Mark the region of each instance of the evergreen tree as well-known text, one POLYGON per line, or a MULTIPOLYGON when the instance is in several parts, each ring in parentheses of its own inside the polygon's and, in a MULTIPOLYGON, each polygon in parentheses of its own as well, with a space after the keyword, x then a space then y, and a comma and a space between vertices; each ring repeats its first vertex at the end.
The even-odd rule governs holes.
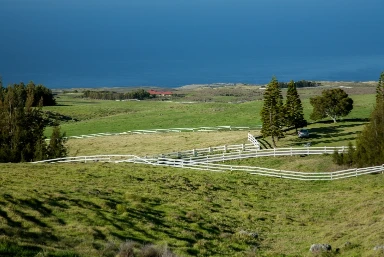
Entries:
POLYGON ((383 101, 384 99, 384 72, 382 72, 379 79, 376 89, 376 102, 383 101))
POLYGON ((67 150, 64 144, 65 144, 66 140, 66 136, 65 133, 61 134, 59 126, 54 126, 50 140, 47 152, 48 152, 48 157, 49 159, 65 157, 67 154, 67 150))
POLYGON ((282 128, 284 123, 283 108, 283 99, 281 91, 277 80, 274 76, 268 85, 264 93, 264 102, 263 107, 261 111, 261 115, 262 125, 261 133, 263 137, 271 136, 273 145, 273 147, 276 147, 276 143, 275 138, 279 138, 284 137, 282 128))
POLYGON ((289 127, 295 127, 296 133, 298 128, 306 127, 307 123, 307 122, 304 118, 303 109, 301 101, 298 93, 295 84, 292 80, 288 85, 286 102, 284 110, 285 112, 285 116, 286 126, 289 127))
POLYGON ((356 142, 356 149, 355 160, 359 167, 363 166, 380 165, 384 163, 384 101, 380 99, 376 104, 375 108, 371 115, 370 122, 366 125, 361 134, 358 135, 356 142))
MULTIPOLYGON (((35 103, 35 91, 30 87, 25 88, 24 84, 9 86, 6 89, 1 91, 0 104, 0 162, 18 162, 39 160, 47 158, 47 146, 45 142, 44 131, 46 125, 41 108, 43 101, 42 97, 38 107, 34 107, 35 103)), ((62 154, 64 151, 60 150, 62 154)))

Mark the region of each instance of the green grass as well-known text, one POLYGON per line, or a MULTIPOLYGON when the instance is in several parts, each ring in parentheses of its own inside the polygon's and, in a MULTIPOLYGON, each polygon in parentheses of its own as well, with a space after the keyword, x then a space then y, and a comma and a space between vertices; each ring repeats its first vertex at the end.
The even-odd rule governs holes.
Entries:
POLYGON ((254 112, 261 109, 262 101, 237 104, 223 103, 187 103, 152 101, 129 101, 125 102, 72 99, 70 100, 59 100, 61 106, 45 107, 44 110, 54 111, 74 118, 80 120, 79 122, 69 122, 62 124, 62 129, 66 132, 68 136, 104 132, 122 132, 132 130, 143 129, 186 127, 213 126, 223 125, 244 126, 253 126, 261 124, 259 114, 254 112))
MULTIPOLYGON (((73 164, 42 165, 22 164, 0 164, 0 256, 116 256, 120 244, 129 240, 144 244, 166 245, 180 256, 313 256, 308 252, 312 243, 329 243, 334 248, 340 248, 340 256, 384 256, 372 250, 375 245, 384 245, 384 199, 382 195, 384 184, 384 174, 370 175, 338 181, 318 182, 303 182, 261 177, 239 172, 217 173, 129 164, 73 164), (345 242, 351 242, 352 246, 346 247, 345 242)), ((239 126, 252 126, 260 124, 261 100, 235 104, 223 102, 232 98, 220 97, 221 103, 203 103, 185 104, 173 102, 149 101, 132 102, 94 101, 75 98, 71 95, 62 95, 59 99, 59 106, 43 108, 81 121, 63 123, 62 127, 68 136, 101 132, 120 132, 137 129, 228 125, 239 126)), ((162 153, 217 145, 246 143, 247 131, 235 132, 187 133, 118 136, 68 141, 70 155, 114 154, 135 154, 140 155, 162 153)), ((340 146, 354 140, 363 127, 373 107, 374 95, 358 94, 353 95, 355 109, 344 120, 335 124, 326 121, 308 124, 310 139, 299 139, 291 130, 278 143, 278 147, 294 147, 310 141, 313 146, 340 146)), ((340 168, 333 165, 330 156, 297 157, 259 158, 228 162, 235 164, 243 164, 288 170, 309 171, 332 171, 340 168)), ((305 115, 308 120, 311 109, 308 98, 319 90, 307 90, 303 102, 305 115)), ((270 144, 269 139, 261 140, 264 145, 270 144)), ((251 131, 255 136, 259 131, 251 131)), ((338 255, 334 251, 329 256, 338 255)))
MULTIPOLYGON (((68 136, 106 132, 122 132, 131 130, 144 129, 186 127, 215 126, 223 125, 240 126, 250 126, 261 125, 260 112, 263 102, 261 101, 253 101, 241 103, 224 103, 220 102, 200 103, 188 103, 157 101, 129 101, 125 102, 102 100, 88 100, 79 98, 75 98, 71 95, 62 95, 58 100, 59 106, 48 107, 44 107, 44 110, 54 111, 73 118, 79 120, 78 122, 71 121, 62 124, 62 130, 66 132, 68 136)), ((344 119, 353 120, 359 120, 368 118, 373 108, 374 99, 374 95, 353 95, 355 109, 344 119)), ((311 122, 309 116, 312 111, 312 107, 309 103, 309 99, 304 99, 303 103, 305 118, 311 122)), ((47 137, 51 133, 51 129, 47 129, 46 133, 47 137)))
POLYGON ((122 165, 95 163, 90 164, 33 165, 29 164, 0 164, 0 256, 15 256, 18 251, 29 251, 30 255, 17 256, 33 256, 37 253, 47 253, 43 256, 115 256, 119 244, 127 240, 168 246, 180 256, 252 256, 257 248, 257 256, 309 256, 309 246, 314 243, 330 243, 334 249, 340 248, 341 256, 376 256, 373 247, 384 244, 383 218, 384 208, 384 198, 380 197, 383 191, 384 175, 369 175, 340 181, 324 182, 304 182, 267 178, 241 173, 216 173, 129 164, 122 165), (356 247, 351 249, 343 246, 348 240, 356 247), (257 233, 259 237, 253 237, 248 233, 257 233), (115 247, 111 254, 111 244, 115 247))
POLYGON ((304 155, 302 156, 294 156, 272 157, 268 157, 252 158, 241 160, 226 161, 225 164, 234 165, 242 165, 260 167, 267 167, 273 169, 286 170, 290 171, 311 172, 327 172, 336 171, 344 168, 333 163, 332 159, 332 155, 304 155))

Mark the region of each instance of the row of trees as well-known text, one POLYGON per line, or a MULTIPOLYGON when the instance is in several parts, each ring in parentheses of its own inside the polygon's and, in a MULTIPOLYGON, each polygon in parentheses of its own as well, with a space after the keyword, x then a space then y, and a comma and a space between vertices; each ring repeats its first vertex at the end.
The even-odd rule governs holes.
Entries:
POLYGON ((138 89, 133 91, 125 93, 121 93, 110 91, 94 91, 88 90, 83 92, 83 98, 97 99, 104 100, 120 100, 135 99, 142 100, 147 99, 152 97, 149 92, 143 89, 138 89))
MULTIPOLYGON (((24 102, 28 101, 27 100, 28 95, 33 95, 33 100, 31 104, 32 107, 36 107, 40 105, 45 106, 51 106, 56 105, 56 101, 53 94, 51 90, 42 85, 35 85, 32 81, 25 85, 25 84, 21 82, 22 83, 12 85, 11 88, 15 91, 17 96, 24 102)), ((5 96, 8 94, 9 87, 4 88, 0 82, 0 100, 4 101, 5 96)))
POLYGON ((376 89, 376 101, 374 109, 371 114, 369 123, 364 128, 362 132, 357 136, 355 149, 352 144, 350 142, 348 152, 345 154, 334 153, 334 162, 340 165, 356 166, 361 167, 365 166, 380 165, 384 164, 384 72, 382 72, 379 79, 376 89))
MULTIPOLYGON (((317 82, 302 80, 300 81, 298 81, 294 82, 296 88, 312 87, 316 87, 321 86, 321 83, 317 82)), ((279 82, 279 87, 282 88, 288 88, 292 81, 290 82, 279 82)))
POLYGON ((0 102, 0 162, 9 162, 36 161, 51 158, 62 157, 66 155, 66 149, 64 145, 65 139, 65 134, 61 134, 59 126, 55 126, 49 143, 45 142, 44 130, 47 124, 43 117, 41 108, 45 98, 42 98, 38 101, 34 98, 39 96, 34 89, 41 87, 36 87, 31 83, 26 86, 22 83, 9 86, 6 88, 0 88, 1 93, 0 102))
MULTIPOLYGON (((384 164, 384 71, 380 76, 376 89, 376 103, 370 117, 370 122, 366 125, 361 133, 357 136, 355 148, 351 142, 348 148, 348 152, 344 154, 334 153, 334 162, 341 165, 356 166, 361 167, 365 166, 380 165, 384 164)), ((276 148, 276 139, 284 137, 284 128, 295 127, 296 129, 307 125, 303 115, 303 108, 294 83, 291 81, 288 86, 286 101, 284 105, 282 94, 277 79, 273 78, 267 87, 264 96, 264 105, 261 112, 262 126, 261 132, 264 137, 271 136, 273 145, 276 148)), ((323 91, 321 95, 311 98, 310 102, 313 107, 313 111, 310 116, 312 120, 317 120, 329 117, 335 122, 341 117, 348 115, 353 108, 353 101, 343 89, 329 89, 323 91)))
POLYGON ((262 126, 261 133, 264 137, 271 136, 273 145, 276 148, 276 139, 284 137, 283 127, 294 127, 297 133, 297 128, 303 127, 307 125, 307 122, 304 118, 302 104, 294 82, 292 80, 288 85, 286 104, 284 104, 280 86, 279 83, 274 76, 269 84, 268 84, 264 93, 264 104, 261 113, 262 126))

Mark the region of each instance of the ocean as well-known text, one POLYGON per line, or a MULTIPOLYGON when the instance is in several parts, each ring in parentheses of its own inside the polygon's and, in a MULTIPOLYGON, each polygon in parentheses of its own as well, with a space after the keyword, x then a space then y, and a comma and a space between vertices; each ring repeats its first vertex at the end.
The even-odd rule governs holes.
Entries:
POLYGON ((299 80, 362 81, 377 80, 384 69, 384 1, 378 0, 175 0, 0 0, 0 74, 4 84, 33 81, 51 88, 156 86, 161 87, 177 87, 189 84, 224 83, 237 83, 266 84, 275 75, 279 81, 299 80))

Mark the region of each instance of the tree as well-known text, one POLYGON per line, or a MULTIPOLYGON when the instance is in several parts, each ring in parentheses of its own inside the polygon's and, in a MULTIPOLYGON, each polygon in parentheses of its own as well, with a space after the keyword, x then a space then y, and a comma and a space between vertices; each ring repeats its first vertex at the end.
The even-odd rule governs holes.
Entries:
POLYGON ((54 158, 58 158, 65 157, 67 154, 67 150, 64 144, 65 144, 66 140, 66 136, 65 133, 61 134, 60 129, 60 127, 56 125, 53 129, 49 144, 47 150, 48 158, 52 159, 54 158))
POLYGON ((376 102, 383 101, 384 99, 384 72, 382 72, 379 79, 378 84, 376 88, 376 102))
POLYGON ((309 118, 314 120, 318 120, 327 117, 331 118, 335 123, 338 118, 348 115, 353 108, 353 101, 344 90, 340 89, 329 89, 323 91, 321 96, 317 96, 312 98, 310 98, 310 102, 313 107, 313 111, 309 118))
POLYGON ((361 134, 358 135, 356 142, 356 151, 355 155, 356 159, 356 163, 360 166, 380 165, 384 163, 384 100, 380 100, 382 101, 377 102, 375 108, 372 113, 370 118, 370 122, 365 126, 361 134))
POLYGON ((34 91, 30 86, 28 91, 22 83, 18 85, 9 86, 5 89, 0 89, 0 162, 12 162, 35 161, 48 158, 48 147, 45 142, 44 131, 47 122, 44 120, 41 108, 43 100, 41 97, 39 107, 34 107, 35 98, 34 97, 34 91))
POLYGON ((307 125, 307 121, 304 119, 303 110, 302 104, 294 82, 292 81, 288 84, 287 97, 285 107, 284 109, 285 115, 286 126, 290 127, 294 126, 297 134, 297 129, 300 128, 304 127, 307 125))
POLYGON ((271 136, 273 144, 273 147, 276 147, 276 143, 275 138, 279 138, 284 137, 282 128, 284 123, 283 108, 283 99, 281 91, 277 80, 274 76, 268 85, 264 93, 264 102, 263 107, 261 111, 261 115, 262 125, 261 133, 263 137, 271 136))

